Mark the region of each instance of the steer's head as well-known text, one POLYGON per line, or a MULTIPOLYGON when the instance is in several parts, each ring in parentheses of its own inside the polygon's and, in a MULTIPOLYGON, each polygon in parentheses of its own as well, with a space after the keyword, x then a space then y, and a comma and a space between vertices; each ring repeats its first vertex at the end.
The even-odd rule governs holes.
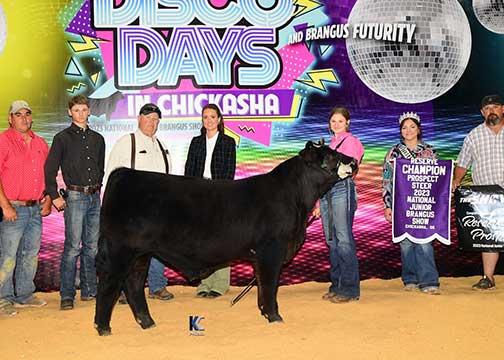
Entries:
POLYGON ((319 167, 333 176, 337 177, 337 181, 351 176, 357 170, 358 166, 357 160, 329 148, 329 146, 324 145, 324 141, 322 138, 319 142, 315 143, 311 141, 307 141, 305 148, 298 153, 303 159, 309 163, 319 167))

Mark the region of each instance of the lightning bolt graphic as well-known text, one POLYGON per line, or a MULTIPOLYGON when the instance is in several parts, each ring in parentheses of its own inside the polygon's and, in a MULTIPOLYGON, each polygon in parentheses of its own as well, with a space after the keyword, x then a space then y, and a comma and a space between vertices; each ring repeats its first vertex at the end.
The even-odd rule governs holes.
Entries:
POLYGON ((76 41, 68 41, 69 44, 74 52, 78 53, 98 49, 98 47, 97 43, 104 42, 106 42, 106 40, 98 39, 99 38, 94 38, 84 35, 80 35, 82 42, 76 41))
POLYGON ((80 82, 76 85, 74 85, 69 89, 67 89, 68 92, 73 93, 74 93, 75 90, 79 90, 81 87, 85 87, 86 85, 84 83, 80 82))
POLYGON ((299 17, 322 6, 322 4, 317 1, 313 0, 296 0, 293 5, 297 5, 297 9, 293 15, 292 17, 299 17))
POLYGON ((308 71, 307 75, 311 80, 305 80, 301 79, 295 80, 309 86, 313 87, 324 92, 328 91, 325 86, 324 82, 330 82, 334 83, 339 84, 340 82, 335 73, 333 69, 320 69, 318 70, 308 71))
POLYGON ((225 134, 231 137, 235 140, 236 145, 238 146, 240 145, 240 141, 241 139, 240 135, 235 132, 227 127, 225 127, 225 134))
POLYGON ((90 78, 94 86, 95 84, 95 87, 97 83, 99 78, 100 72, 97 72, 97 73, 90 75, 90 78))
POLYGON ((251 133, 255 133, 255 129, 254 127, 250 127, 250 128, 246 126, 239 125, 238 127, 240 131, 244 131, 244 130, 248 133, 253 132, 251 133))

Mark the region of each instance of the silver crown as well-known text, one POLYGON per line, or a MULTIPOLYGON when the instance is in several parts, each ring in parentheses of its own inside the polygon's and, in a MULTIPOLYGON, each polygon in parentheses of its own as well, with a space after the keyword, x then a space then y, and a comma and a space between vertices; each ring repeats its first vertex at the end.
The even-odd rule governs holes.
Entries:
POLYGON ((404 112, 399 118, 399 124, 401 124, 403 120, 408 119, 413 119, 420 123, 420 118, 418 114, 414 112, 404 112))

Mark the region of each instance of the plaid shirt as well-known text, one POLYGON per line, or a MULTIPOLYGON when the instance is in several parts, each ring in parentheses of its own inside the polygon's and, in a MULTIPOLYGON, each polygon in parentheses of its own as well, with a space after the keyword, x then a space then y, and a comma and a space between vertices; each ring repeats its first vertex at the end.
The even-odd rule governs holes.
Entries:
POLYGON ((465 139, 457 160, 457 166, 467 169, 472 166, 472 177, 474 185, 492 185, 496 184, 504 187, 504 129, 501 129, 499 133, 495 134, 484 122, 471 131, 465 139))
MULTIPOLYGON (((212 156, 211 167, 212 180, 234 180, 236 162, 236 147, 234 139, 224 134, 219 133, 212 156)), ((191 142, 185 166, 185 176, 202 177, 204 172, 206 156, 206 135, 201 135, 193 138, 191 142)))

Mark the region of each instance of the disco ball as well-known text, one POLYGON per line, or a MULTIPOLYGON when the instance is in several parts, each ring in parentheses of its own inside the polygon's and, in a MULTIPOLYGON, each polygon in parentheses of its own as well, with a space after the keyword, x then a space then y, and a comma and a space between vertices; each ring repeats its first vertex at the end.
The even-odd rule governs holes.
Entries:
POLYGON ((0 56, 2 53, 6 42, 7 36, 7 27, 5 14, 1 5, 0 3, 0 56))
POLYGON ((504 34, 504 0, 473 0, 473 9, 476 16, 478 20, 484 27, 493 32, 501 34, 504 34))
POLYGON ((367 87, 384 98, 401 103, 419 103, 429 101, 438 97, 450 89, 461 77, 468 63, 471 51, 471 34, 468 20, 458 0, 358 0, 353 8, 349 18, 350 30, 358 23, 384 23, 417 24, 411 43, 403 42, 353 38, 352 33, 346 40, 347 52, 354 70, 367 87))

